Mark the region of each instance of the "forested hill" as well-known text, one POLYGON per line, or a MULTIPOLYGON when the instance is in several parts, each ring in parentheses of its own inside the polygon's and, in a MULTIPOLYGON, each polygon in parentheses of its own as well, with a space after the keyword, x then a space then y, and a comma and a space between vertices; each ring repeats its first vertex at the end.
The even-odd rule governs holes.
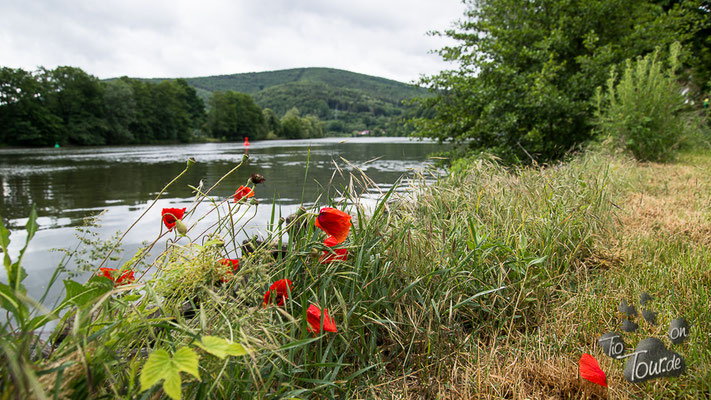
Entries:
MULTIPOLYGON (((425 89, 393 80, 330 68, 298 68, 294 69, 189 78, 185 78, 188 84, 196 89, 197 93, 209 107, 211 94, 216 91, 233 91, 250 94, 261 108, 268 108, 281 117, 288 111, 294 108, 298 109, 300 115, 314 115, 322 121, 326 132, 339 133, 347 133, 364 130, 381 131, 393 135, 404 134, 402 121, 413 114, 415 110, 404 105, 402 101, 416 97, 429 95, 425 89)), ((160 81, 163 79, 152 79, 148 81, 160 81)))
POLYGON ((321 84, 337 88, 348 89, 362 91, 375 98, 396 102, 426 93, 423 89, 397 81, 331 68, 298 68, 294 69, 210 76, 205 77, 185 78, 188 83, 199 91, 209 92, 230 90, 244 93, 253 94, 277 86, 298 82, 313 84, 321 84))

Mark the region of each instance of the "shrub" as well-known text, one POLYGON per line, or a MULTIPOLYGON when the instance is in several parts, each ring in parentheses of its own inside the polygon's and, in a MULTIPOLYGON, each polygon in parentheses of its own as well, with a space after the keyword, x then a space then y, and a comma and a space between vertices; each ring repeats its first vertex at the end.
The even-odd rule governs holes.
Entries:
POLYGON ((659 61, 659 49, 643 58, 639 58, 634 62, 628 59, 625 64, 624 74, 618 83, 614 68, 607 82, 607 88, 605 94, 599 86, 596 97, 597 105, 597 123, 605 140, 615 147, 628 151, 637 159, 643 161, 665 161, 671 159, 680 146, 689 139, 690 134, 694 132, 694 123, 681 86, 678 82, 676 73, 680 65, 678 58, 680 51, 680 45, 676 43, 670 46, 668 66, 659 61))

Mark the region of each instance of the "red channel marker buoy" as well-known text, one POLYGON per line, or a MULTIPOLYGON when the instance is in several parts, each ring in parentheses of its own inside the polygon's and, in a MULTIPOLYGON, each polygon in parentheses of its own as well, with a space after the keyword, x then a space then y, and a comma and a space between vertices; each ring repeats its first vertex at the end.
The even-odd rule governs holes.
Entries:
POLYGON ((246 147, 249 147, 250 145, 248 138, 249 137, 245 137, 244 139, 244 143, 242 144, 246 147))

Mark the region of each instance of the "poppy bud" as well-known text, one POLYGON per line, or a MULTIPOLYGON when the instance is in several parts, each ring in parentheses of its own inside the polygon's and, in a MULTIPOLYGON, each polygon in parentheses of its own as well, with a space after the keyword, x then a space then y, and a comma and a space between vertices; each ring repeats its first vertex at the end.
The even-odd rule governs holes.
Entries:
POLYGON ((315 248, 312 248, 309 253, 309 256, 314 259, 319 257, 321 255, 321 251, 315 248))
POLYGON ((179 219, 175 221, 175 227, 180 234, 182 235, 186 235, 188 231, 188 229, 187 227, 182 220, 179 219))
POLYGON ((250 179, 252 183, 256 185, 257 184, 263 183, 265 180, 265 179, 262 175, 254 173, 255 174, 252 174, 250 179))
POLYGON ((250 204, 253 205, 258 205, 259 203, 257 199, 254 198, 250 200, 250 204))
POLYGON ((242 162, 242 163, 246 162, 249 158, 249 156, 246 152, 244 155, 243 153, 242 162))
POLYGON ((189 157, 187 161, 187 168, 191 167, 196 161, 194 157, 189 157))

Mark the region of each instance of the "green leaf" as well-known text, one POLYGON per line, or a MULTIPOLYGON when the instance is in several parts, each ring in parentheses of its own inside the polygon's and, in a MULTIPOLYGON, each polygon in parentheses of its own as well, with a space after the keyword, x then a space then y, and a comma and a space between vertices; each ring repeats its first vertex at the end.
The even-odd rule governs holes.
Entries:
POLYGON ((242 356, 248 354, 248 351, 240 344, 231 342, 223 338, 212 336, 203 336, 197 344, 199 347, 211 354, 223 359, 228 355, 235 356, 242 356))
POLYGON ((19 260, 18 262, 13 263, 7 268, 8 282, 11 287, 15 290, 25 293, 25 288, 21 283, 27 276, 26 271, 19 264, 19 260))
POLYGON ((181 400, 181 383, 180 372, 187 372, 199 379, 198 360, 197 354, 191 349, 186 346, 177 350, 172 359, 166 350, 161 349, 157 350, 150 354, 141 372, 140 377, 141 392, 145 391, 149 389, 163 379, 163 388, 166 394, 172 398, 177 400, 181 400))
POLYGON ((172 398, 172 399, 179 400, 181 399, 181 380, 179 372, 174 370, 168 370, 165 374, 165 379, 163 383, 163 388, 166 394, 172 398))
POLYGON ((66 292, 66 297, 64 302, 74 304, 79 307, 82 307, 103 295, 113 289, 113 283, 108 278, 95 276, 90 279, 85 285, 79 283, 71 280, 64 280, 64 284, 66 292))
POLYGON ((0 218, 0 245, 2 248, 4 255, 4 265, 7 270, 11 264, 11 258, 10 260, 8 249, 10 242, 10 230, 6 229, 2 221, 2 218, 0 218))
POLYGON ((27 313, 27 309, 25 305, 18 299, 13 288, 12 288, 7 285, 0 283, 0 305, 6 310, 12 312, 15 317, 17 321, 24 321, 24 317, 27 313))
POLYGON ((28 331, 37 329, 51 321, 58 319, 58 316, 53 312, 47 314, 34 317, 28 324, 27 329, 28 331))
POLYGON ((12 274, 8 275, 8 279, 15 290, 21 290, 24 294, 25 289, 19 284, 26 278, 27 274, 21 266, 22 259, 31 239, 33 238, 38 228, 36 221, 37 215, 34 205, 31 210, 25 227, 27 234, 24 246, 20 251, 17 261, 11 266, 12 274), (12 276, 12 281, 10 278, 12 276))
POLYGON ((198 379, 200 379, 198 367, 198 357, 196 353, 191 349, 187 347, 184 347, 177 350, 173 357, 173 362, 178 371, 186 372, 194 376, 198 379))
POLYGON ((141 393, 153 386, 161 380, 165 378, 165 372, 171 368, 171 359, 169 354, 163 349, 158 349, 150 354, 141 372, 140 377, 141 393))

